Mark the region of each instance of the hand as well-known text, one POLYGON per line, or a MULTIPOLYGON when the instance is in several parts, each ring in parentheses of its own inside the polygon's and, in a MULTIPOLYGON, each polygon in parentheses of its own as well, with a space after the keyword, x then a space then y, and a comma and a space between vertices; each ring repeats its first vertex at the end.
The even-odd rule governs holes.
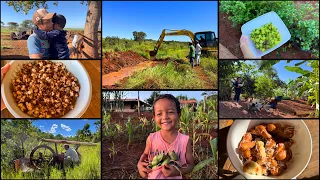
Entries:
POLYGON ((137 165, 139 173, 140 174, 142 178, 146 178, 148 177, 148 173, 152 172, 150 171, 152 170, 147 168, 148 164, 147 162, 139 161, 137 165))
MULTIPOLYGON (((5 75, 9 70, 10 68, 10 64, 8 63, 3 67, 1 69, 1 82, 2 80, 5 75)), ((1 99, 1 111, 7 107, 5 105, 2 98, 1 99)))
POLYGON ((180 176, 180 172, 174 167, 169 165, 163 165, 162 167, 162 171, 164 175, 164 176, 169 177, 176 176, 180 176))
POLYGON ((253 53, 249 48, 249 41, 248 36, 241 36, 240 41, 240 47, 242 52, 245 59, 261 59, 261 57, 256 57, 253 53))

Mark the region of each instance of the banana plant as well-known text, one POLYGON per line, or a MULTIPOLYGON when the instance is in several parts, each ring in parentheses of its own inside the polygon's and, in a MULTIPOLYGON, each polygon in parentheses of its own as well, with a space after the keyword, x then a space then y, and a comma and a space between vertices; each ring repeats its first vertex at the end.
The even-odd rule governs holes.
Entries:
POLYGON ((285 66, 285 67, 288 71, 295 72, 301 74, 303 75, 295 80, 299 83, 298 91, 298 95, 300 96, 304 94, 308 95, 308 100, 311 104, 316 106, 316 111, 315 113, 316 117, 319 117, 319 61, 317 60, 309 60, 307 61, 307 65, 312 67, 312 71, 307 70, 303 70, 301 67, 293 66, 285 66))

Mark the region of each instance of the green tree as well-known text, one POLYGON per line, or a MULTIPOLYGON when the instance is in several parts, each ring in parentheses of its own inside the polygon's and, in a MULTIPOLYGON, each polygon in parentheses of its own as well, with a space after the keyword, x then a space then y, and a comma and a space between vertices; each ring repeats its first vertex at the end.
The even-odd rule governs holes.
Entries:
POLYGON ((92 142, 100 142, 101 140, 101 120, 98 120, 94 122, 95 127, 96 129, 96 133, 94 133, 92 140, 92 142))
MULTIPOLYGON (((95 59, 99 58, 99 54, 98 50, 99 45, 98 36, 98 28, 100 23, 101 13, 101 8, 102 4, 101 1, 87 1, 88 8, 85 22, 84 33, 84 37, 86 37, 83 44, 84 46, 81 59, 82 58, 89 59, 95 59)), ((12 6, 16 12, 22 11, 26 14, 32 9, 35 7, 38 9, 43 8, 48 9, 47 1, 7 1, 5 2, 9 5, 7 6, 12 6)), ((58 2, 56 0, 53 4, 53 5, 58 6, 58 2)), ((84 0, 79 3, 84 4, 84 0)))
POLYGON ((141 32, 134 31, 133 34, 134 40, 137 41, 141 41, 145 40, 146 36, 147 37, 146 33, 141 31, 141 32))
POLYGON ((159 96, 161 91, 153 91, 150 97, 144 101, 146 102, 151 105, 152 105, 155 99, 159 96))
POLYGON ((66 139, 61 135, 63 134, 57 134, 55 137, 55 139, 62 140, 66 139))
POLYGON ((231 78, 235 78, 237 72, 241 70, 241 68, 245 61, 241 60, 226 60, 224 61, 219 61, 219 100, 230 100, 231 98, 232 88, 232 84, 230 81, 231 78))
POLYGON ((272 79, 263 75, 257 77, 255 85, 256 89, 255 87, 256 96, 260 98, 265 98, 274 96, 273 95, 273 89, 277 86, 273 83, 272 79))
POLYGON ((10 30, 16 30, 19 26, 20 25, 16 22, 9 22, 7 23, 8 25, 10 30))
POLYGON ((27 29, 27 30, 32 29, 33 24, 32 20, 26 20, 22 21, 22 23, 20 25, 21 27, 27 29))
POLYGON ((187 95, 186 95, 181 94, 175 97, 179 100, 188 100, 189 99, 187 95))

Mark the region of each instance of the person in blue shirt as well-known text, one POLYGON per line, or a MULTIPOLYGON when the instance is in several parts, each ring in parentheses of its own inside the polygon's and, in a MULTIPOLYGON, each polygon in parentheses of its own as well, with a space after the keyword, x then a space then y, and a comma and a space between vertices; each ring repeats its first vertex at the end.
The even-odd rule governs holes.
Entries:
MULTIPOLYGON (((35 33, 34 33, 29 36, 29 37, 27 41, 27 45, 30 59, 49 59, 50 57, 49 49, 50 45, 48 40, 43 40, 38 37, 35 33)), ((33 15, 32 20, 35 26, 44 31, 49 31, 53 29, 53 24, 52 20, 53 16, 57 13, 49 13, 44 9, 38 9, 33 15)))
POLYGON ((234 101, 235 101, 239 102, 240 98, 241 90, 241 86, 240 79, 241 81, 240 77, 237 77, 237 81, 233 82, 234 88, 235 88, 235 92, 234 101))
POLYGON ((69 50, 67 45, 66 34, 67 32, 62 28, 64 28, 66 24, 66 20, 64 16, 59 14, 57 14, 57 15, 53 17, 52 21, 54 24, 54 29, 50 31, 44 31, 38 28, 37 27, 34 31, 35 33, 40 39, 45 40, 49 40, 50 46, 50 59, 57 59, 55 58, 62 59, 69 59, 70 53, 69 55, 69 50))

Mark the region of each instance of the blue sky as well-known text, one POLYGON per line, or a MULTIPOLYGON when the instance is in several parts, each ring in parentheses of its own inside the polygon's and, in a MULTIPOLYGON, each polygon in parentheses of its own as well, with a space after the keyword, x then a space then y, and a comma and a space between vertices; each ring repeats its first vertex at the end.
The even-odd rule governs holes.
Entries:
MULTIPOLYGON (((164 94, 171 94, 175 96, 181 95, 187 95, 189 99, 190 98, 195 98, 199 101, 203 99, 203 96, 200 95, 205 91, 162 91, 159 93, 164 94)), ((139 95, 141 100, 143 101, 150 97, 153 91, 139 91, 139 95)), ((136 91, 127 91, 128 93, 127 98, 137 98, 138 96, 138 92, 136 91)))
MULTIPOLYGON (((112 2, 104 1, 103 4, 102 37, 111 36, 117 36, 121 38, 133 38, 132 31, 144 31, 147 35, 147 39, 159 40, 158 39, 163 29, 186 29, 193 32, 208 31, 213 31, 218 35, 218 3, 205 1, 200 2, 180 1, 173 1, 149 2, 145 1, 135 2, 112 2)), ((167 36, 164 40, 190 41, 190 38, 186 36, 167 36)))
MULTIPOLYGON (((287 63, 287 60, 281 60, 281 61, 273 66, 276 70, 280 79, 283 81, 288 83, 290 78, 292 80, 297 78, 298 77, 302 75, 300 74, 286 70, 284 67, 287 66, 293 66, 297 63, 301 62, 301 60, 293 60, 289 63, 287 63)), ((307 66, 307 62, 303 63, 305 64, 300 65, 300 66, 302 69, 311 71, 313 69, 309 66, 307 66)), ((250 64, 254 64, 253 61, 246 61, 246 63, 250 64)), ((267 61, 266 59, 265 61, 267 61)))
MULTIPOLYGON (((48 7, 47 11, 50 12, 56 12, 56 13, 64 15, 67 21, 66 26, 66 28, 84 28, 88 6, 87 7, 85 2, 82 6, 79 1, 72 1, 66 2, 58 1, 58 6, 54 6, 52 1, 47 1, 48 7)), ((34 12, 35 12, 37 8, 35 7, 31 10, 29 11, 27 15, 25 15, 23 11, 18 12, 14 11, 13 7, 9 7, 5 1, 1 1, 1 21, 5 23, 6 26, 8 21, 9 22, 18 22, 20 25, 23 20, 32 20, 32 16, 34 12)))
POLYGON ((84 125, 87 123, 89 123, 91 132, 96 132, 96 129, 94 123, 96 120, 97 119, 92 119, 72 120, 62 120, 58 119, 60 120, 38 120, 33 122, 32 124, 37 127, 43 132, 48 132, 54 134, 54 135, 61 134, 66 137, 69 136, 74 136, 79 129, 83 129, 84 125))
MULTIPOLYGON (((301 60, 297 60, 291 61, 291 62, 287 64, 286 61, 287 60, 283 60, 273 66, 277 71, 280 79, 286 82, 288 82, 289 78, 292 80, 297 78, 298 77, 302 75, 294 72, 291 72, 285 69, 284 67, 287 66, 295 66, 293 65, 297 63, 302 61, 301 60)), ((312 69, 311 67, 306 65, 308 63, 305 63, 300 66, 302 69, 311 71, 312 69)))

